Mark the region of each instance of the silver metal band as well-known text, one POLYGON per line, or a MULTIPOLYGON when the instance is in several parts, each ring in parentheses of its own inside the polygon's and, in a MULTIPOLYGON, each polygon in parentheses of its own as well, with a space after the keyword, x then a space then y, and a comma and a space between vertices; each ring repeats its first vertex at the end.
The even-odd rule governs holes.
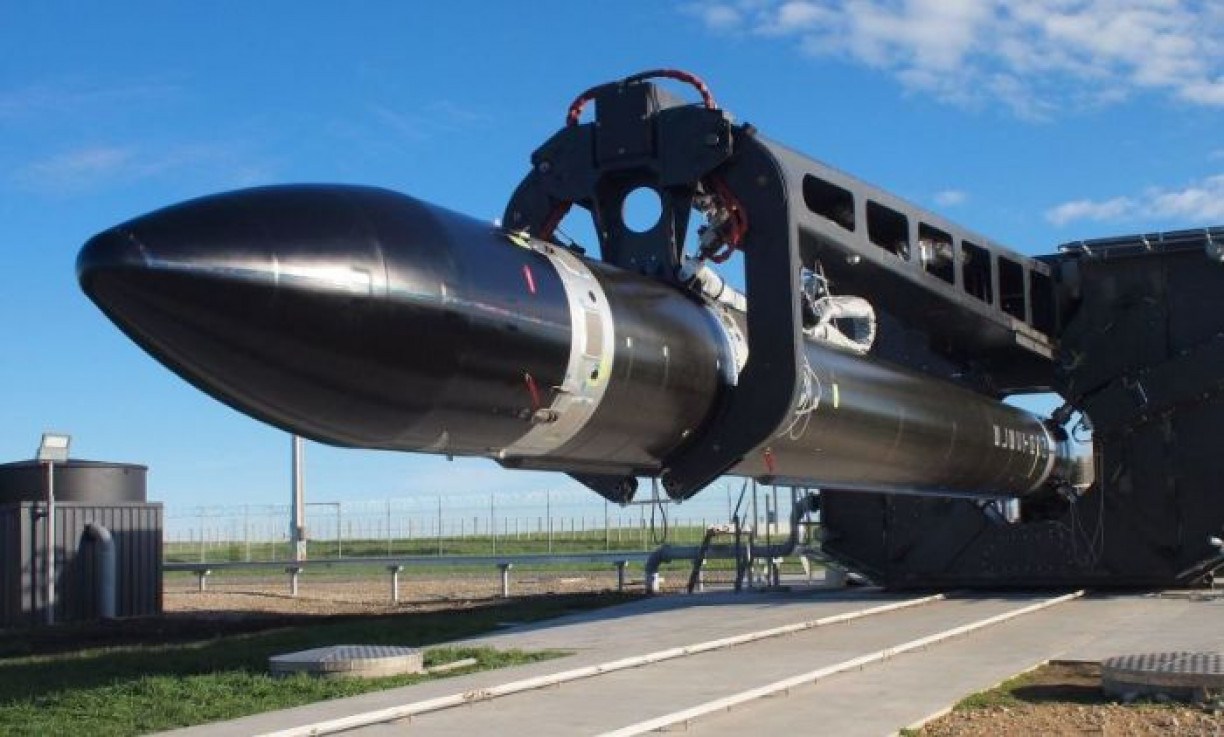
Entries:
POLYGON ((543 455, 552 452, 576 436, 592 417, 604 395, 611 375, 615 349, 615 332, 611 309, 601 285, 581 259, 567 250, 532 239, 527 246, 548 258, 560 276, 568 303, 571 321, 570 353, 563 383, 552 391, 553 400, 550 405, 538 409, 533 419, 534 425, 529 431, 497 454, 499 458, 543 455))

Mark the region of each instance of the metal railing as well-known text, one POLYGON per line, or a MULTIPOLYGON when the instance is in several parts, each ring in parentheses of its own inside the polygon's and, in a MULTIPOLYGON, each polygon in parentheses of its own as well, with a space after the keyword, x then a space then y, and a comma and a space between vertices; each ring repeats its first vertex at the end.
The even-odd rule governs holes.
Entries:
POLYGON ((516 565, 525 566, 571 565, 580 564, 611 564, 617 569, 618 591, 624 591, 626 586, 626 568, 630 563, 644 564, 650 554, 643 552, 593 552, 585 553, 504 555, 500 556, 436 556, 370 557, 293 561, 261 561, 169 562, 162 564, 165 572, 190 572, 196 574, 198 591, 205 593, 209 576, 216 570, 245 570, 282 569, 288 577, 289 595, 298 596, 302 571, 312 568, 328 568, 338 566, 381 566, 388 572, 390 600, 397 603, 400 599, 399 577, 405 568, 428 567, 477 568, 497 568, 501 579, 501 594, 504 599, 510 596, 510 572, 516 565))

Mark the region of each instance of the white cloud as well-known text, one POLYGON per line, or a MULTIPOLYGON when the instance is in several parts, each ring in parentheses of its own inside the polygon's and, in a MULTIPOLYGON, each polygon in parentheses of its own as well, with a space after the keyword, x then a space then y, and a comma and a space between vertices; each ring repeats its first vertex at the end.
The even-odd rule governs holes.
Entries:
POLYGON ((698 18, 709 28, 717 30, 731 30, 740 26, 743 22, 743 17, 738 9, 730 5, 720 4, 695 3, 685 7, 688 13, 698 18))
POLYGON ((1178 189, 1149 188, 1137 195, 1115 197, 1103 200, 1080 199, 1060 204, 1046 211, 1045 216, 1048 221, 1060 227, 1076 221, 1117 222, 1176 221, 1179 225, 1202 224, 1216 224, 1224 222, 1224 174, 1219 174, 1187 185, 1178 189))
MULTIPOLYGON (((832 12, 815 2, 807 2, 800 0, 792 0, 777 7, 775 14, 769 23, 757 26, 756 31, 768 35, 785 35, 802 32, 832 20, 832 12)), ((732 15, 739 21, 739 11, 732 11, 732 15)), ((719 10, 716 6, 708 9, 707 13, 719 10)), ((728 24, 723 28, 730 28, 728 24)))
POLYGON ((268 173, 262 165, 235 149, 221 145, 183 145, 161 149, 134 146, 102 145, 71 149, 29 163, 17 169, 11 176, 12 182, 21 189, 46 194, 69 195, 121 185, 182 172, 205 175, 213 186, 244 186, 268 179, 268 173))
POLYGON ((1061 226, 1080 220, 1103 221, 1111 221, 1124 219, 1135 212, 1136 204, 1133 200, 1127 197, 1116 197, 1108 200, 1098 201, 1083 199, 1066 202, 1048 210, 1046 214, 1047 220, 1056 225, 1061 226))
POLYGON ((86 188, 97 182, 114 177, 131 165, 134 153, 131 148, 112 146, 98 146, 63 152, 32 163, 17 171, 14 179, 25 188, 37 190, 74 190, 86 188))
POLYGON ((907 89, 961 105, 1002 104, 1020 117, 1038 119, 1050 118, 1062 108, 1109 105, 1138 92, 1155 91, 1193 105, 1224 107, 1224 45, 1216 41, 1224 31, 1224 12, 1211 4, 1170 0, 1029 0, 1021 4, 1004 0, 727 0, 702 5, 696 14, 710 30, 789 39, 807 54, 856 62, 893 75, 907 89))
POLYGON ((447 134, 459 131, 484 127, 490 124, 492 118, 487 114, 464 106, 449 100, 437 100, 417 110, 401 111, 379 103, 370 104, 370 110, 374 118, 379 124, 389 128, 404 139, 418 142, 428 140, 440 134, 447 134))
POLYGON ((165 104, 166 100, 182 95, 180 88, 171 84, 151 81, 123 86, 100 86, 82 83, 33 84, 25 87, 0 90, 0 120, 50 114, 61 115, 79 115, 92 113, 98 110, 110 110, 143 103, 165 104))
POLYGON ((959 190, 950 190, 937 191, 933 197, 934 202, 939 206, 950 207, 962 204, 968 199, 967 193, 959 190))

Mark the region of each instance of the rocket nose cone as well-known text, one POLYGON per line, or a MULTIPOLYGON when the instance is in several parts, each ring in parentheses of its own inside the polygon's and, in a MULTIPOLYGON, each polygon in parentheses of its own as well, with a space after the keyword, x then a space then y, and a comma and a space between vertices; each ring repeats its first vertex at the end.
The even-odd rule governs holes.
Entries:
POLYGON ((99 281, 116 276, 121 272, 142 268, 146 263, 145 250, 131 231, 120 227, 105 231, 91 238, 80 251, 76 263, 76 268, 78 279, 84 291, 96 301, 99 281))
POLYGON ((119 328, 153 356, 199 388, 247 414, 314 439, 345 445, 471 454, 504 447, 526 431, 531 405, 524 375, 543 387, 561 385, 569 351, 570 316, 561 281, 539 254, 517 246, 491 226, 386 190, 342 185, 284 185, 215 195, 152 212, 94 237, 82 249, 77 268, 83 289, 119 328))
POLYGON ((376 192, 342 187, 298 186, 261 188, 218 194, 168 207, 125 222, 88 240, 77 258, 77 274, 83 290, 119 328, 143 348, 193 384, 237 408, 278 425, 311 430, 303 433, 353 443, 358 440, 345 432, 352 415, 366 409, 351 398, 354 386, 369 380, 386 361, 373 353, 367 331, 384 331, 385 269, 378 232, 362 214, 383 196, 376 192))

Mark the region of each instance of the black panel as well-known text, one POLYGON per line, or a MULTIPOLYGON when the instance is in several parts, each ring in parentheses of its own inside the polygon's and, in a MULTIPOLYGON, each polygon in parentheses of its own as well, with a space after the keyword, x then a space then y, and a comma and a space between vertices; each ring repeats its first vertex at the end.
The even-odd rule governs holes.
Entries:
POLYGON ((1091 417, 1095 427, 1097 482, 1076 504, 1025 504, 1024 521, 1016 525, 993 525, 972 502, 825 492, 822 519, 827 528, 826 552, 879 581, 894 586, 1168 586, 1201 583, 1224 560, 1209 539, 1224 537, 1224 454, 1219 451, 1224 404, 1224 266, 1208 257, 1205 231, 1086 243, 1062 255, 1060 273, 1074 274, 1074 281, 1056 284, 1056 303, 1073 304, 1073 315, 1060 336, 1058 389, 1091 417))

